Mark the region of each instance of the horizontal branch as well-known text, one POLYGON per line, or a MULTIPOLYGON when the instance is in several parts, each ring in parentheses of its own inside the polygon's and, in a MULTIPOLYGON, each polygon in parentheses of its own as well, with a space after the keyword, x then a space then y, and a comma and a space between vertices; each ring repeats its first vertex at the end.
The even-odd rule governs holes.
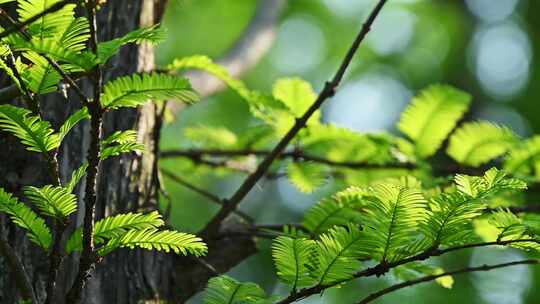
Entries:
MULTIPOLYGON (((415 169, 416 165, 412 163, 401 163, 379 164, 374 164, 363 161, 336 161, 307 153, 299 149, 294 149, 296 150, 284 152, 278 155, 275 159, 289 159, 313 162, 327 165, 335 167, 345 167, 355 169, 399 168, 406 169, 415 169)), ((255 155, 253 156, 266 156, 270 155, 272 151, 268 150, 259 150, 245 149, 239 150, 211 149, 190 149, 188 150, 169 150, 161 152, 161 157, 164 158, 183 157, 188 158, 196 162, 201 162, 206 164, 207 160, 203 157, 238 157, 255 155)))
POLYGON ((501 268, 518 265, 528 264, 532 265, 540 263, 540 260, 534 259, 524 260, 511 262, 492 265, 484 265, 476 267, 469 267, 453 271, 446 272, 439 274, 426 276, 416 279, 407 281, 397 284, 391 286, 373 293, 361 300, 358 304, 366 304, 384 295, 395 291, 404 288, 412 286, 418 284, 432 281, 442 277, 473 272, 484 271, 488 271, 496 269, 501 268))
POLYGON ((540 240, 530 239, 519 239, 517 240, 497 241, 489 242, 475 243, 451 247, 443 249, 434 248, 430 248, 419 254, 391 263, 380 263, 375 266, 366 269, 356 273, 351 279, 342 280, 326 285, 318 285, 308 288, 303 289, 298 292, 291 295, 276 304, 288 304, 313 295, 318 294, 327 289, 361 277, 380 276, 385 274, 390 270, 399 266, 412 262, 425 260, 431 257, 439 256, 448 253, 461 250, 479 247, 494 246, 503 246, 518 243, 532 242, 535 243, 540 244, 540 240))

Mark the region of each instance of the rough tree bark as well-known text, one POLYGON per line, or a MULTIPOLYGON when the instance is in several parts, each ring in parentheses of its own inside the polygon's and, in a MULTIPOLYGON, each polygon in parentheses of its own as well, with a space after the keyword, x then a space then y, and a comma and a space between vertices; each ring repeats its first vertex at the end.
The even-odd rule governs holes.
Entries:
MULTIPOLYGON (((181 303, 203 288, 208 278, 215 275, 204 263, 172 255, 137 250, 133 251, 123 250, 109 256, 97 267, 85 290, 84 303, 100 304, 111 303, 151 303, 169 299, 174 303, 181 303)), ((158 107, 151 103, 138 110, 123 110, 106 114, 104 122, 104 135, 117 130, 136 129, 142 142, 146 144, 148 152, 141 155, 124 156, 104 162, 98 184, 98 202, 96 208, 96 218, 120 212, 157 210, 156 189, 154 130, 158 107)), ((28 152, 14 137, 0 132, 0 186, 22 198, 21 188, 26 185, 43 185, 50 182, 47 173, 46 164, 37 153, 28 152)), ((98 16, 100 41, 109 40, 122 35, 142 25, 151 25, 161 14, 165 0, 110 0, 100 11, 98 16)), ((20 255, 41 302, 45 298, 46 256, 35 246, 27 241, 24 232, 9 224, 3 217, 1 224, 10 243, 20 255)), ((107 66, 106 80, 139 71, 151 71, 154 66, 154 50, 148 46, 131 46, 123 49, 107 66)), ((70 177, 72 172, 84 162, 89 142, 89 126, 87 122, 73 130, 62 146, 59 156, 62 182, 70 177)), ((220 272, 226 271, 256 251, 253 240, 248 238, 236 240, 235 246, 227 245, 226 240, 220 239, 209 245, 211 252, 206 261, 220 272)), ((57 128, 66 117, 81 105, 75 95, 66 100, 58 93, 42 98, 42 115, 57 128)), ((17 303, 18 289, 6 262, 0 255, 0 303, 17 303)), ((63 295, 69 287, 76 272, 77 256, 65 258, 59 276, 59 295, 63 295)), ((83 218, 83 208, 79 208, 80 212, 70 220, 80 226, 83 218)), ((84 182, 77 189, 82 204, 84 182)), ((90 92, 88 83, 83 80, 81 85, 90 92)), ((55 303, 64 303, 60 297, 55 303)), ((7 87, 5 81, 0 87, 7 87)))

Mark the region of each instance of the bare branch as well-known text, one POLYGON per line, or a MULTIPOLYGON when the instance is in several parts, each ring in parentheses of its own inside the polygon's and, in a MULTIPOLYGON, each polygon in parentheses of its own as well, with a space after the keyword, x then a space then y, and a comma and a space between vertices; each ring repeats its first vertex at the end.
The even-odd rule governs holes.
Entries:
POLYGON ((261 162, 254 173, 249 176, 233 195, 226 205, 214 216, 203 230, 202 235, 207 236, 211 236, 218 232, 221 223, 240 203, 256 184, 265 174, 274 161, 284 150, 297 134, 305 125, 314 112, 319 109, 325 100, 333 96, 355 54, 364 38, 370 30, 373 23, 387 0, 380 0, 366 22, 363 26, 345 57, 337 72, 331 81, 326 83, 324 88, 310 108, 299 118, 297 118, 295 124, 279 142, 269 155, 261 162))
POLYGON ((453 271, 445 272, 440 274, 434 275, 425 276, 417 279, 407 281, 397 284, 391 286, 373 293, 361 300, 358 304, 364 304, 369 303, 378 298, 384 295, 400 289, 412 286, 418 284, 435 280, 442 277, 446 276, 482 271, 489 271, 494 269, 512 266, 516 265, 531 264, 529 265, 539 264, 540 260, 534 259, 524 260, 511 262, 492 265, 484 265, 476 267, 469 267, 453 271))
MULTIPOLYGON (((87 175, 86 182, 84 206, 85 211, 83 225, 83 247, 80 259, 78 272, 74 282, 66 297, 67 303, 80 303, 82 291, 86 282, 90 276, 96 261, 96 255, 94 251, 94 246, 93 233, 95 213, 95 206, 97 199, 97 180, 100 164, 100 144, 102 132, 103 115, 103 111, 100 100, 103 83, 103 73, 102 66, 98 64, 94 69, 91 77, 93 81, 94 91, 94 97, 93 101, 87 103, 91 121, 90 142, 87 159, 89 165, 87 175)), ((90 27, 90 48, 95 55, 98 56, 97 19, 96 21, 98 0, 88 0, 85 6, 90 27)))
MULTIPOLYGON (((322 157, 316 155, 312 155, 304 152, 300 149, 294 149, 296 150, 284 152, 278 155, 275 159, 289 159, 313 162, 327 165, 335 167, 344 167, 354 169, 387 169, 391 168, 404 169, 415 169, 416 165, 412 163, 404 163, 376 164, 364 162, 366 161, 335 161, 322 157)), ((273 151, 267 150, 253 150, 249 149, 241 150, 201 150, 192 149, 188 150, 168 150, 161 153, 161 158, 183 157, 188 158, 196 162, 207 162, 208 160, 203 159, 204 156, 219 157, 235 157, 255 155, 256 156, 268 156, 273 151)))

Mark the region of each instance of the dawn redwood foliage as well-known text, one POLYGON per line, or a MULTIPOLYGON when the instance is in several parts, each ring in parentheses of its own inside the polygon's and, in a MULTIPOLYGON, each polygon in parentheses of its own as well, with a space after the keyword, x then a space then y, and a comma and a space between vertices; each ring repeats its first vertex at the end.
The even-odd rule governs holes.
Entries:
POLYGON ((320 106, 333 96, 357 50, 386 1, 380 0, 363 26, 333 78, 316 94, 310 84, 298 78, 279 78, 270 93, 252 90, 207 57, 198 55, 179 59, 153 72, 131 74, 105 81, 104 74, 111 59, 125 46, 133 44, 155 45, 165 38, 165 31, 157 25, 137 29, 123 36, 106 41, 98 41, 96 16, 106 1, 0 0, 0 5, 17 5, 16 17, 0 11, 3 27, 0 33, 0 67, 10 78, 24 106, 0 104, 0 130, 16 138, 31 153, 40 154, 48 169, 49 185, 24 185, 20 197, 0 187, 0 211, 25 232, 28 239, 46 255, 45 299, 38 298, 20 257, 3 236, 0 240, 0 252, 7 261, 19 288, 21 303, 55 303, 60 297, 64 303, 79 303, 96 267, 114 251, 123 248, 170 252, 191 257, 205 267, 215 269, 204 258, 214 248, 207 245, 232 233, 272 239, 272 251, 277 277, 291 290, 288 295, 269 295, 256 284, 241 282, 215 271, 206 284, 204 302, 210 304, 243 303, 291 303, 359 278, 392 274, 402 282, 368 295, 358 295, 359 303, 368 303, 390 292, 424 282, 435 281, 445 288, 452 288, 454 275, 522 264, 539 264, 538 258, 447 271, 432 263, 431 258, 471 248, 489 246, 510 246, 536 254, 540 249, 540 219, 538 206, 522 201, 528 185, 539 183, 540 140, 536 137, 522 140, 506 127, 485 121, 461 122, 473 99, 467 93, 447 85, 433 85, 421 91, 404 111, 397 125, 401 135, 386 133, 362 134, 321 121, 320 106), (197 165, 218 169, 247 171, 248 176, 231 198, 223 199, 184 180, 166 168, 161 172, 179 183, 221 205, 221 209, 197 235, 166 229, 166 223, 158 211, 119 213, 95 219, 97 184, 102 173, 102 162, 130 153, 148 153, 136 130, 116 130, 105 137, 102 131, 105 114, 154 102, 164 109, 167 101, 194 103, 199 98, 181 71, 199 69, 216 76, 245 101, 257 123, 240 133, 204 125, 186 130, 185 136, 198 143, 199 149, 161 151, 160 156, 184 158, 197 165), (302 192, 314 192, 332 176, 343 189, 315 204, 305 213, 301 223, 284 223, 274 227, 258 225, 236 208, 261 178, 282 176, 279 169, 284 169, 286 177, 302 192), (61 178, 59 149, 72 129, 81 123, 88 123, 90 143, 86 159, 68 178, 61 178), (43 95, 67 89, 78 97, 82 105, 57 128, 43 118, 40 101, 43 95), (66 257, 74 255, 79 260, 75 277, 63 293, 58 291, 59 270, 66 257), (239 216, 243 230, 224 229, 230 216, 239 216), (93 91, 92 98, 77 84, 82 78, 91 80, 93 91), (80 209, 84 210, 82 224, 78 228, 71 219, 80 209), (255 168, 241 164, 253 156, 263 158, 255 168))

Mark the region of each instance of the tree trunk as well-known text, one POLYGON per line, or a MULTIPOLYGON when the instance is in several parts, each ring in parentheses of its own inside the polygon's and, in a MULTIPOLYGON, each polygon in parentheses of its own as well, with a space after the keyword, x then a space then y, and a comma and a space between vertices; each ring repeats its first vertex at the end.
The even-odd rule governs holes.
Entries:
MULTIPOLYGON (((220 239, 209 242, 210 253, 205 262, 190 258, 184 258, 173 255, 141 250, 121 250, 106 257, 103 262, 97 265, 92 277, 86 285, 83 302, 89 304, 122 303, 149 303, 153 301, 170 300, 175 303, 182 303, 206 285, 207 280, 218 272, 223 273, 257 251, 251 238, 240 238, 233 241, 220 239)), ((106 114, 104 121, 104 136, 118 130, 135 129, 148 150, 141 155, 126 155, 107 160, 102 165, 98 183, 98 201, 96 207, 96 219, 120 212, 158 210, 157 194, 156 153, 156 126, 158 107, 150 103, 136 110, 124 109, 106 114)), ((0 131, 0 185, 20 198, 22 187, 28 185, 42 185, 50 183, 45 162, 37 153, 29 152, 13 137, 0 131)), ((141 26, 154 24, 156 18, 160 18, 165 0, 116 0, 107 2, 99 12, 98 19, 100 41, 113 39, 141 26)), ((35 289, 40 303, 45 297, 45 284, 47 269, 47 256, 27 239, 23 231, 10 224, 3 216, 0 225, 4 226, 10 244, 20 256, 35 289)), ((107 65, 105 80, 136 72, 151 71, 154 67, 154 54, 151 46, 127 46, 107 65)), ((85 161, 89 143, 89 123, 85 122, 71 131, 60 149, 59 158, 62 182, 70 178, 72 172, 85 161)), ((56 129, 66 117, 80 107, 77 97, 72 95, 66 100, 58 93, 41 98, 42 117, 49 120, 56 129)), ((17 303, 19 296, 17 287, 7 263, 1 258, 0 263, 0 303, 17 303)), ((68 290, 77 270, 78 256, 73 255, 64 259, 59 275, 59 297, 55 303, 64 303, 63 295, 68 290)), ((79 208, 78 212, 70 221, 82 226, 84 208, 79 208)), ((76 190, 82 205, 84 195, 84 179, 76 190)), ((84 79, 82 85, 86 92, 91 92, 91 85, 84 79)))

